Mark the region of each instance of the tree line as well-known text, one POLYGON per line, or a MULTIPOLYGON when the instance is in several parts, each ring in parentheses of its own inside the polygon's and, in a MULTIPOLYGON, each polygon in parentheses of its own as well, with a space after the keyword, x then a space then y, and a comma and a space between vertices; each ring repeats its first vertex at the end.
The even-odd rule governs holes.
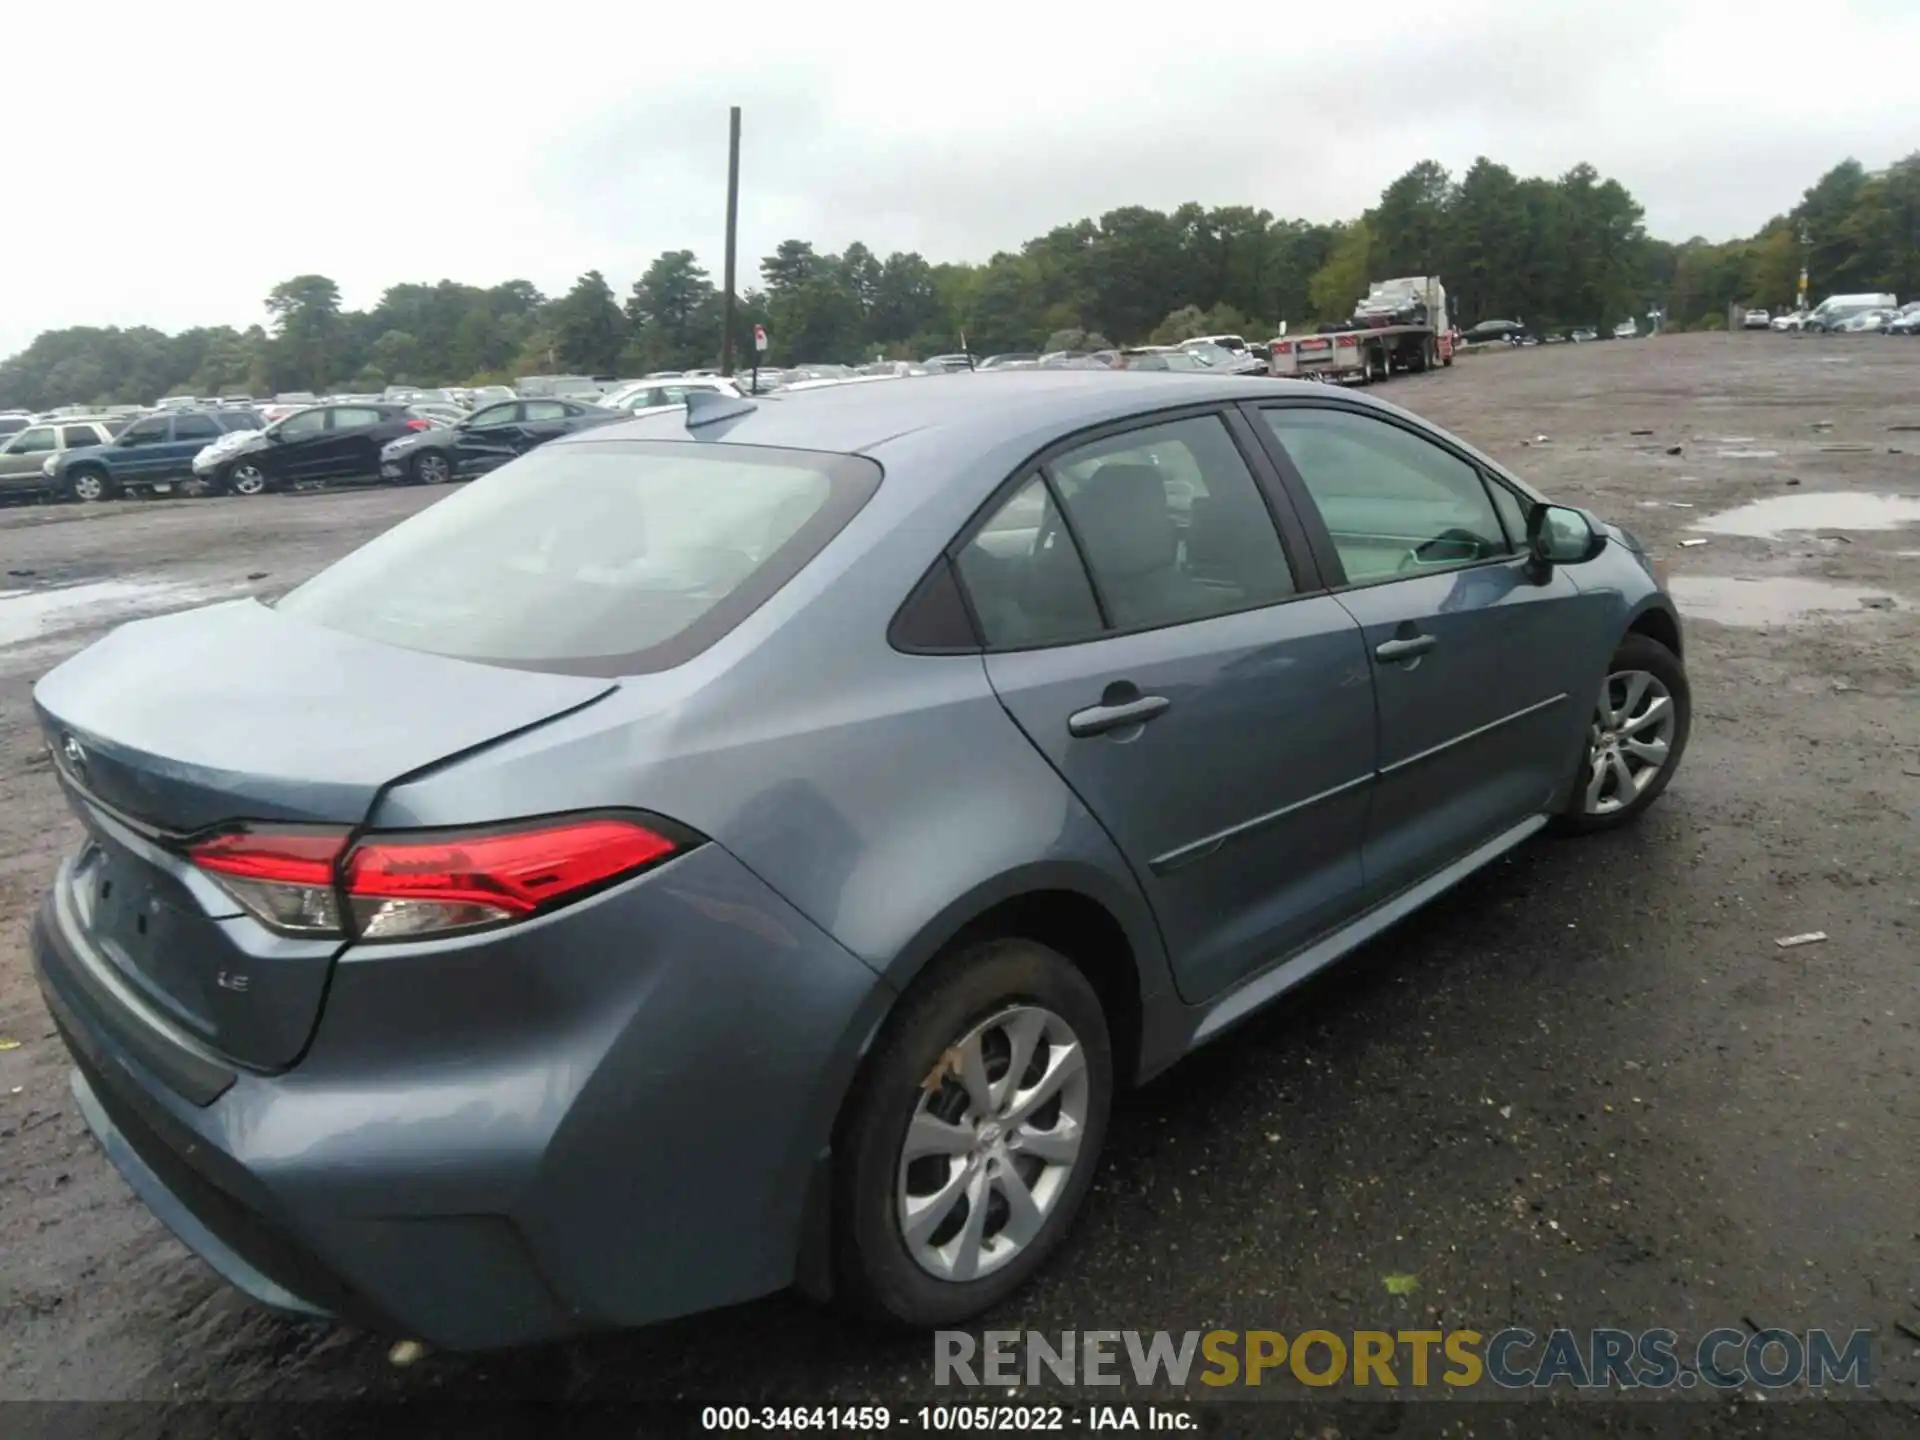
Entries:
MULTIPOLYGON (((1743 240, 1666 242, 1646 235, 1642 207, 1625 187, 1582 163, 1557 178, 1523 177, 1484 156, 1457 178, 1429 159, 1396 178, 1361 217, 1331 225, 1277 217, 1263 207, 1184 205, 1168 213, 1136 205, 1057 227, 983 263, 934 263, 911 251, 879 256, 858 241, 830 254, 799 238, 782 241, 735 303, 741 362, 750 361, 752 324, 768 327, 771 363, 850 362, 970 349, 978 353, 1177 340, 1220 331, 1255 337, 1346 315, 1371 278, 1437 273, 1447 283, 1458 323, 1503 317, 1541 328, 1608 325, 1659 306, 1673 327, 1716 327, 1731 304, 1789 305, 1804 263, 1814 292, 1920 291, 1920 151, 1876 173, 1849 159, 1823 175, 1794 208, 1743 240)), ((486 288, 450 281, 393 285, 368 311, 344 310, 338 284, 321 274, 290 278, 265 297, 265 324, 192 328, 171 337, 151 328, 76 327, 43 333, 0 367, 0 407, 147 402, 166 394, 253 394, 508 381, 519 375, 561 372, 624 376, 718 364, 724 297, 690 250, 662 252, 622 299, 594 269, 556 298, 517 278, 486 288)))

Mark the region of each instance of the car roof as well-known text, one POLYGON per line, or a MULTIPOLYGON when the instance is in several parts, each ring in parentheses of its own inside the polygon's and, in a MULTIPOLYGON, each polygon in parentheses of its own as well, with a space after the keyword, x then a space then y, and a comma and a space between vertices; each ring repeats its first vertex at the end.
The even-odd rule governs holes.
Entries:
MULTIPOLYGON (((733 443, 864 454, 905 436, 934 430, 1001 440, 1025 434, 1057 435, 1160 408, 1255 398, 1264 392, 1243 376, 1213 378, 1178 372, 1117 372, 1102 370, 995 370, 879 379, 750 397, 742 414, 704 428, 707 436, 733 443)), ((702 434, 688 431, 683 407, 561 438, 552 444, 604 443, 622 440, 685 440, 702 434)), ((1272 384, 1307 389, 1307 382, 1276 381, 1272 384)))

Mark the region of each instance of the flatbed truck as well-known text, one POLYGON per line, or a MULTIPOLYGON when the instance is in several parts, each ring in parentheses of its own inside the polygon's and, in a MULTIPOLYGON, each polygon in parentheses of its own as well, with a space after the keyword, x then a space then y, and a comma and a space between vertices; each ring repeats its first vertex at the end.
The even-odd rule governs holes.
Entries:
POLYGON ((1454 350, 1444 288, 1438 277, 1413 277, 1374 283, 1349 321, 1316 334, 1276 337, 1271 343, 1270 374, 1281 377, 1370 384, 1398 373, 1418 373, 1452 364, 1454 350), (1411 322, 1397 320, 1408 313, 1421 317, 1411 322))

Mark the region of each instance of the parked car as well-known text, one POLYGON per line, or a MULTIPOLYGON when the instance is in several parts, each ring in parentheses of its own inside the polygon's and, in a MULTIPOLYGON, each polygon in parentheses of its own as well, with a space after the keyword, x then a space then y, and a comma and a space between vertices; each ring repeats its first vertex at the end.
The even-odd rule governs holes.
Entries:
POLYGON ((1012 365, 1037 362, 1040 358, 1039 352, 1009 352, 985 357, 977 361, 976 368, 983 370, 997 369, 1012 365))
POLYGON ((1585 343, 1592 342, 1598 339, 1598 335, 1596 329, 1592 327, 1579 327, 1570 332, 1569 339, 1576 343, 1585 343))
POLYGON ((195 485, 194 458, 210 443, 233 431, 259 431, 263 423, 257 412, 247 409, 184 410, 171 408, 133 421, 108 443, 63 450, 47 458, 43 467, 49 489, 74 499, 91 502, 111 499, 117 494, 166 494, 195 485))
POLYGON ((1805 326, 1810 312, 1799 309, 1791 312, 1773 316, 1770 321, 1770 330, 1777 332, 1798 331, 1805 326))
POLYGON ((36 416, 31 412, 19 410, 12 411, 0 411, 0 437, 11 436, 35 422, 36 416))
POLYGON ((606 394, 596 403, 600 408, 628 411, 682 404, 690 391, 705 391, 738 397, 740 389, 730 378, 714 377, 686 377, 667 380, 643 380, 632 382, 606 394))
POLYGON ((517 398, 516 393, 511 387, 500 385, 485 385, 474 388, 470 393, 471 402, 476 410, 487 405, 517 398))
POLYGON ((1143 371, 1172 371, 1184 373, 1204 372, 1210 369, 1207 364, 1179 347, 1171 346, 1141 346, 1122 348, 1113 368, 1143 371))
POLYGON ((1913 301, 1902 307, 1887 327, 1888 333, 1898 335, 1920 334, 1920 301, 1913 301))
POLYGON ((106 419, 69 418, 56 424, 30 425, 13 434, 0 445, 0 496, 40 493, 51 489, 55 482, 46 472, 47 463, 56 455, 67 450, 108 445, 125 423, 106 419))
POLYGON ((1548 826, 1609 831, 1642 815, 1681 763, 1692 719, 1679 622, 1660 567, 1630 533, 1544 498, 1487 456, 1402 411, 1329 386, 1250 388, 1240 379, 1060 371, 958 384, 873 383, 659 414, 558 439, 414 515, 273 602, 243 600, 126 624, 38 680, 33 707, 84 836, 55 876, 30 941, 42 993, 74 1060, 77 1109, 144 1202, 222 1275, 265 1305, 458 1350, 650 1322, 799 1285, 900 1324, 954 1327, 1008 1298, 1058 1249, 1091 1186, 1116 1090, 1149 1078, 1548 826), (1175 540, 1174 488, 1189 496, 1186 541, 1175 540))
POLYGON ((1220 373, 1244 375, 1267 375, 1270 365, 1251 355, 1245 347, 1236 351, 1206 340, 1187 341, 1179 348, 1212 370, 1220 373))
POLYGON ((1770 328, 1772 318, 1770 312, 1763 308, 1750 308, 1744 312, 1742 323, 1742 329, 1752 329, 1765 330, 1770 328))
POLYGON ((364 402, 347 405, 324 405, 301 410, 271 425, 233 452, 217 457, 196 473, 212 488, 241 496, 256 496, 272 490, 326 482, 367 482, 380 480, 380 454, 388 441, 409 433, 434 431, 435 423, 412 413, 406 405, 382 402, 364 402))
POLYGON ((1828 329, 1844 333, 1865 333, 1878 332, 1885 327, 1898 312, 1888 307, 1875 307, 1856 312, 1829 323, 1828 329))
POLYGON ((1463 333, 1462 340, 1468 344, 1479 344, 1497 342, 1516 344, 1527 335, 1526 327, 1519 322, 1501 319, 1490 319, 1478 323, 1463 333))
POLYGON ((1638 338, 1639 332, 1636 322, 1629 320, 1625 320, 1613 327, 1612 336, 1616 339, 1625 339, 1638 338))
POLYGON ((486 407, 448 427, 417 431, 389 440, 379 452, 380 478, 422 484, 438 484, 479 475, 561 435, 630 417, 626 411, 569 401, 535 399, 514 401, 486 407))
POLYGON ((973 358, 964 352, 930 356, 923 363, 930 372, 935 373, 969 370, 974 368, 973 358))

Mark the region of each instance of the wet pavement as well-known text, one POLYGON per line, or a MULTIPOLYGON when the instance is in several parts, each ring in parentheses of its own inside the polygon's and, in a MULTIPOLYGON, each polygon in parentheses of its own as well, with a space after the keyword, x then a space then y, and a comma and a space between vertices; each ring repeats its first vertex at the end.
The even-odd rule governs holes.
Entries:
POLYGON ((1873 590, 1842 586, 1819 580, 1790 577, 1735 577, 1680 575, 1672 581, 1672 593, 1690 618, 1733 626, 1781 624, 1813 618, 1865 620, 1877 614, 1911 608, 1911 602, 1873 590))
MULTIPOLYGON (((1886 426, 1920 420, 1920 346, 1704 335, 1515 351, 1396 381, 1382 394, 1459 432, 1553 495, 1623 521, 1675 570, 1697 703, 1692 749, 1670 792, 1632 833, 1529 845, 1121 1105, 1083 1223, 1054 1268, 987 1322, 994 1329, 1384 1328, 1527 1325, 1873 1329, 1877 1392, 1908 1408, 1846 1406, 1848 1434, 1920 1422, 1920 1348, 1899 1325, 1920 1325, 1920 869, 1920 582, 1912 530, 1920 457, 1887 454, 1886 426), (1782 951, 1776 939, 1818 929, 1826 942, 1782 951), (1778 450, 1768 461, 1715 455, 1715 448, 1778 450)), ((293 1326, 259 1313, 220 1284, 130 1197, 72 1113, 64 1058, 26 971, 24 921, 76 831, 58 798, 27 709, 31 678, 129 612, 219 594, 272 594, 437 496, 413 491, 0 511, 0 588, 0 668, 0 1035, 21 1043, 0 1055, 0 1370, 9 1397, 409 1400, 412 1433, 431 1428, 422 1402, 470 1401, 460 1433, 503 1433, 500 1406, 514 1399, 905 1402, 929 1399, 930 1344, 877 1335, 787 1296, 650 1330, 495 1356, 433 1356, 400 1370, 374 1337, 293 1326)), ((1438 1405, 1378 1406, 1379 1423, 1334 1425, 1334 1433, 1572 1434, 1631 1427, 1631 1407, 1473 1411, 1438 1405)), ((1688 1434, 1753 1433, 1763 1407, 1694 1395, 1688 1434)), ((157 1411, 64 1411, 63 1436, 152 1432, 157 1411)), ((352 1413, 313 1407, 252 1428, 324 1437, 358 1433, 352 1413)), ((1321 1436, 1324 1422, 1288 1416, 1286 1433, 1321 1436)))
POLYGON ((1896 495, 1842 491, 1830 492, 1806 491, 1789 495, 1772 496, 1694 521, 1694 528, 1718 534, 1775 540, 1794 532, 1847 531, 1886 531, 1920 524, 1920 494, 1896 495))

